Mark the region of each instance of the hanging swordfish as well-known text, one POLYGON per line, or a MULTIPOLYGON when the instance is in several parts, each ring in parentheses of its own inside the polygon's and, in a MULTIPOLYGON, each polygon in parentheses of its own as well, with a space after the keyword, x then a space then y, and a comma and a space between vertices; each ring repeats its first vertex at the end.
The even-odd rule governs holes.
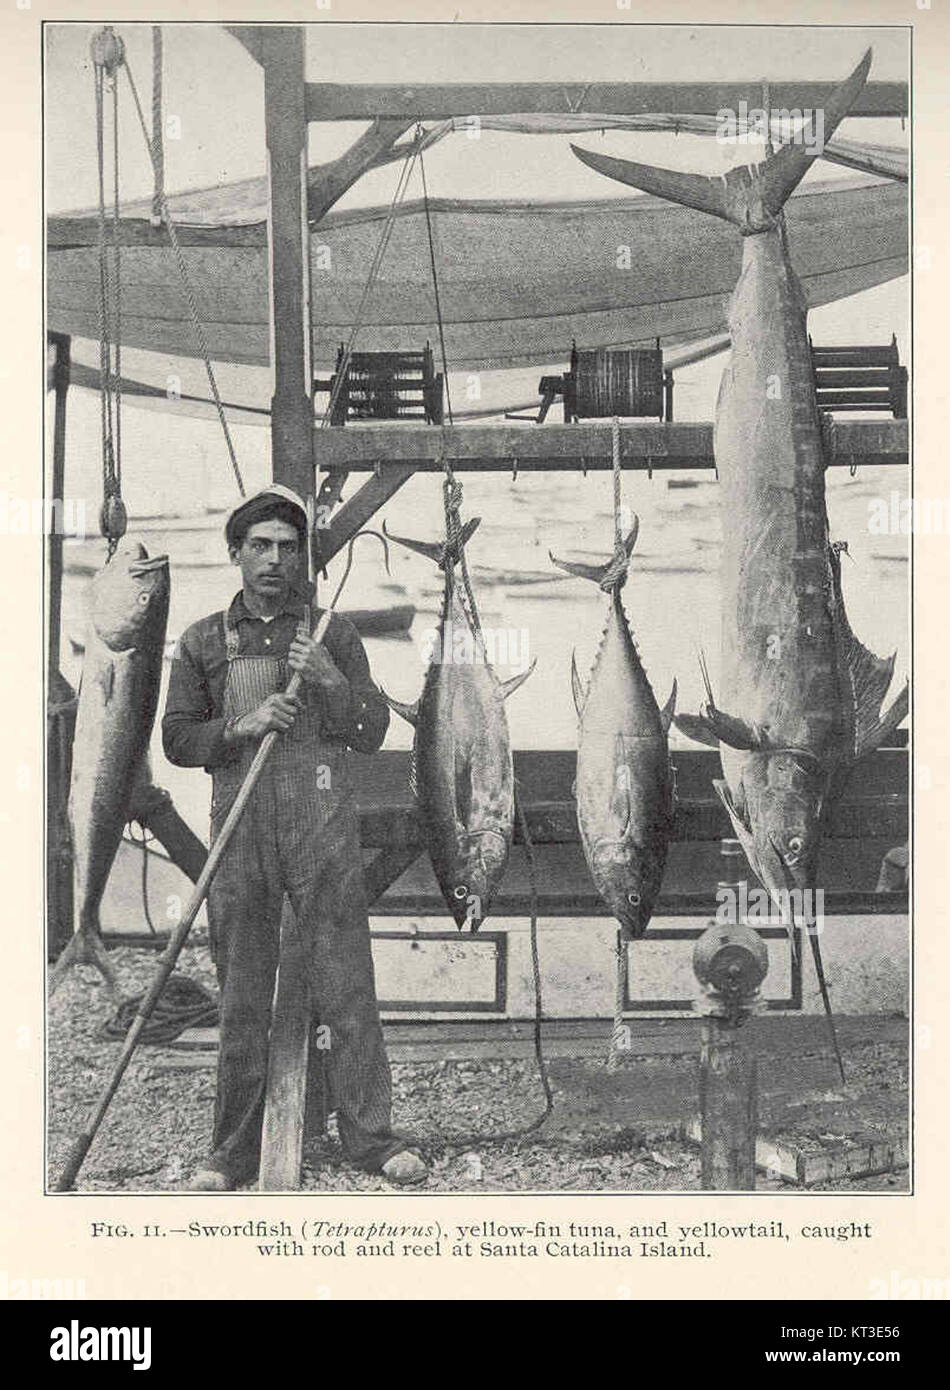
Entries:
POLYGON ((390 707, 415 727, 410 780, 417 799, 431 861, 445 901, 459 929, 468 923, 475 932, 483 922, 506 867, 514 831, 515 799, 513 764, 504 701, 528 678, 536 663, 502 683, 490 664, 470 591, 463 591, 455 572, 464 547, 481 520, 475 517, 462 528, 456 543, 439 544, 386 536, 435 561, 444 572, 442 609, 420 698, 410 706, 386 697, 390 707))
POLYGON ((782 206, 821 150, 817 117, 823 113, 823 140, 829 139, 863 88, 871 63, 870 49, 850 77, 835 90, 822 113, 812 113, 810 137, 768 153, 763 163, 713 178, 657 168, 574 149, 588 166, 622 182, 732 222, 744 237, 741 273, 727 311, 733 348, 717 402, 714 445, 723 522, 722 591, 722 708, 716 707, 707 681, 707 704, 701 716, 678 716, 676 722, 688 735, 719 747, 724 779, 714 784, 753 869, 789 923, 789 903, 803 905, 791 919, 806 927, 838 1063, 844 1077, 825 980, 814 912, 820 842, 827 814, 856 761, 879 745, 908 712, 907 689, 880 715, 895 663, 872 654, 853 635, 843 606, 838 546, 830 542, 826 511, 823 444, 806 324, 806 302, 789 258, 782 206))
POLYGON ((95 963, 115 993, 117 982, 100 937, 99 908, 128 814, 133 787, 149 743, 158 700, 170 592, 168 556, 149 557, 143 545, 127 539, 92 582, 90 622, 77 708, 68 809, 72 840, 76 932, 50 973, 50 990, 55 990, 72 963, 95 963))
POLYGON ((660 710, 634 644, 620 597, 639 527, 636 517, 631 530, 612 558, 601 566, 551 560, 561 569, 599 584, 611 598, 604 630, 585 693, 572 656, 572 687, 579 723, 576 785, 577 816, 585 857, 597 890, 618 921, 624 941, 639 938, 647 929, 662 880, 673 823, 673 775, 668 752, 668 733, 676 698, 676 682, 666 706, 660 710))

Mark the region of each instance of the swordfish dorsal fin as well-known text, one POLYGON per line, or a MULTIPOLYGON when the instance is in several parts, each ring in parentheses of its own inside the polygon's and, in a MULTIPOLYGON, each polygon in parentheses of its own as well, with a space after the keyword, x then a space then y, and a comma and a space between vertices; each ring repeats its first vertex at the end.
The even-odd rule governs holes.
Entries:
POLYGON ((887 658, 878 657, 861 643, 851 629, 843 600, 839 543, 829 548, 833 587, 835 630, 839 670, 846 681, 851 698, 854 733, 853 755, 856 760, 880 746, 886 736, 896 729, 906 716, 909 705, 909 691, 907 687, 899 694, 882 718, 881 709, 892 679, 897 653, 887 658))
POLYGON ((871 52, 869 48, 850 76, 835 90, 823 108, 821 130, 817 128, 816 113, 811 114, 811 128, 798 134, 795 144, 787 144, 755 167, 737 167, 723 176, 712 177, 676 171, 597 154, 572 145, 576 157, 598 172, 644 191, 730 221, 746 232, 762 231, 774 223, 786 201, 858 97, 870 70, 871 52))

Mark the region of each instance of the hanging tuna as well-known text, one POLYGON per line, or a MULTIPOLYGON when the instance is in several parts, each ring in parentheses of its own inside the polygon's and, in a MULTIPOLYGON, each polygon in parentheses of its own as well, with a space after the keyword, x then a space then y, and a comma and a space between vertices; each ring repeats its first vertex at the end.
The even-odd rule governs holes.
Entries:
POLYGON ((515 805, 513 764, 504 700, 528 678, 536 663, 505 682, 500 681, 487 658, 484 641, 470 589, 455 572, 462 565, 464 548, 480 521, 475 517, 459 532, 456 540, 440 544, 390 537, 438 564, 445 574, 441 614, 421 697, 410 706, 385 697, 392 708, 415 727, 410 779, 416 796, 432 865, 449 910, 460 929, 468 922, 474 932, 484 921, 506 868, 513 836, 515 805))
POLYGON ((552 560, 561 569, 599 584, 609 597, 606 623, 585 693, 572 657, 572 688, 579 721, 576 786, 577 816, 586 860, 597 890, 620 925, 624 941, 641 937, 648 928, 663 877, 673 822, 673 777, 667 739, 676 697, 676 681, 664 709, 659 708, 637 652, 620 597, 638 532, 638 520, 634 518, 632 529, 614 557, 598 566, 552 560))

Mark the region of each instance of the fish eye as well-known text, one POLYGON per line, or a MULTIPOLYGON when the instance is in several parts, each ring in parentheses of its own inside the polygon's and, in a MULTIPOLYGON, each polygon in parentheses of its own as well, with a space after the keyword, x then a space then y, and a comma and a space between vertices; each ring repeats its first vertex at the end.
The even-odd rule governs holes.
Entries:
POLYGON ((461 900, 467 897, 468 893, 468 887, 460 884, 455 887, 454 892, 455 898, 461 900))
POLYGON ((149 601, 149 596, 147 592, 141 592, 138 597, 138 601, 140 605, 147 605, 149 601))
POLYGON ((788 842, 788 847, 789 851, 796 854, 801 851, 803 844, 801 837, 796 835, 791 837, 788 842))
POLYGON ((630 906, 637 907, 641 904, 641 896, 639 892, 634 890, 627 894, 627 901, 630 906))

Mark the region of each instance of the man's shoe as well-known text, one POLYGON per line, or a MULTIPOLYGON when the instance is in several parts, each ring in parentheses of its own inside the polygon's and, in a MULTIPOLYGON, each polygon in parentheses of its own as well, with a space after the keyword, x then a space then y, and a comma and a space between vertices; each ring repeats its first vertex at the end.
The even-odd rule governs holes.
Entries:
POLYGON ((188 1190, 192 1191, 213 1192, 224 1192, 233 1190, 232 1185, 225 1174, 215 1169, 205 1167, 198 1169, 188 1184, 188 1190))
POLYGON ((393 1155, 381 1168, 382 1175, 391 1183, 402 1186, 414 1185, 423 1183, 428 1175, 427 1165, 416 1153, 406 1150, 393 1155))

